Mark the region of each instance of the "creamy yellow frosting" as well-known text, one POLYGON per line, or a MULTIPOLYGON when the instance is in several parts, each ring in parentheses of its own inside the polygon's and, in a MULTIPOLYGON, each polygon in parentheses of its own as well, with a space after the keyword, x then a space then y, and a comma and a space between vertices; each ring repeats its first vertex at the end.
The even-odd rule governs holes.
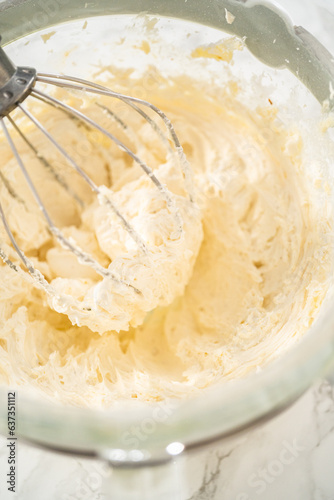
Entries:
MULTIPOLYGON (((287 350, 309 329, 317 315, 327 292, 332 259, 328 243, 332 230, 329 215, 313 207, 311 187, 304 178, 302 159, 302 141, 298 133, 285 130, 276 123, 276 110, 268 103, 254 113, 238 100, 236 87, 232 85, 225 90, 204 87, 194 79, 179 77, 162 83, 158 92, 150 94, 150 100, 166 112, 174 124, 193 171, 196 203, 191 203, 185 190, 180 165, 169 157, 160 139, 141 118, 126 112, 126 119, 137 137, 128 141, 154 170, 173 198, 182 220, 181 233, 176 218, 155 186, 125 154, 56 111, 35 110, 53 134, 76 158, 98 185, 110 193, 151 249, 148 257, 143 256, 116 219, 93 195, 36 131, 26 127, 26 134, 44 156, 61 166, 67 180, 85 202, 84 211, 41 166, 26 144, 18 142, 24 161, 28 164, 57 224, 84 249, 142 292, 140 296, 127 289, 114 289, 110 280, 101 281, 93 270, 79 264, 73 256, 53 241, 20 176, 16 163, 7 147, 1 142, 1 169, 26 205, 11 196, 7 188, 1 185, 0 196, 12 228, 26 254, 57 290, 83 301, 91 310, 84 314, 66 307, 59 313, 57 304, 5 265, 0 265, 0 382, 32 389, 63 403, 103 408, 123 399, 160 400, 169 396, 184 397, 217 382, 243 376, 260 368, 287 350)), ((15 254, 6 243, 5 248, 14 260, 15 254)), ((1 227, 1 239, 7 239, 1 227)))

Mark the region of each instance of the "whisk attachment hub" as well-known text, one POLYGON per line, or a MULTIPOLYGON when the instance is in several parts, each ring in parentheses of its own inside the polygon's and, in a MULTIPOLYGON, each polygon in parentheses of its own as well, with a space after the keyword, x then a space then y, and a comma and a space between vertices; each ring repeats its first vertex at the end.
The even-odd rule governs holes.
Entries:
POLYGON ((16 67, 0 46, 0 117, 6 116, 17 107, 17 105, 23 101, 29 95, 36 80, 37 74, 36 70, 34 68, 26 67, 16 67))

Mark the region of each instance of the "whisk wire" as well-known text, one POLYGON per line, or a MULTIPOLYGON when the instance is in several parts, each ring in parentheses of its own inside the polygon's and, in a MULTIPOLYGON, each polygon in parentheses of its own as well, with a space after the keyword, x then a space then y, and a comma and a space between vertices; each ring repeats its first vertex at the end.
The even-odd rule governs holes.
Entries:
POLYGON ((49 101, 66 110, 84 122, 97 129, 103 134, 114 142, 117 146, 128 154, 143 170, 146 174, 161 192, 164 196, 167 202, 170 207, 174 206, 173 202, 167 191, 155 175, 152 169, 132 151, 121 141, 115 136, 93 120, 79 111, 55 98, 48 95, 34 88, 31 95, 35 97, 41 96, 45 101, 49 101))
MULTIPOLYGON (((31 94, 34 97, 41 98, 46 102, 50 102, 72 114, 76 117, 99 131, 114 142, 119 148, 127 153, 143 170, 159 190, 165 199, 168 207, 173 212, 178 224, 178 233, 182 233, 182 220, 180 216, 179 211, 174 201, 166 189, 158 179, 151 168, 143 161, 121 141, 111 133, 89 117, 85 115, 71 106, 62 102, 61 101, 38 90, 34 89, 31 94)), ((130 234, 136 239, 136 232, 129 230, 130 234)), ((138 240, 137 242, 143 249, 145 252, 145 248, 138 240)), ((123 218, 126 225, 127 223, 126 218, 123 218)), ((104 197, 106 202, 109 199, 104 197)))
MULTIPOLYGON (((170 134, 180 160, 180 165, 184 175, 186 187, 191 201, 195 201, 192 182, 192 172, 188 161, 184 153, 182 146, 176 133, 173 124, 164 112, 152 103, 143 99, 125 95, 121 93, 113 91, 108 88, 93 82, 67 75, 60 75, 49 73, 38 73, 37 77, 37 81, 42 83, 51 84, 64 88, 84 91, 116 98, 119 99, 128 104, 132 103, 142 105, 149 108, 161 118, 170 134)), ((141 109, 137 107, 133 109, 141 109)))
MULTIPOLYGON (((6 217, 2 206, 0 201, 0 217, 2 220, 4 228, 16 252, 23 263, 27 268, 30 273, 31 271, 31 266, 30 266, 28 261, 23 253, 20 248, 10 228, 6 217)), ((10 259, 6 256, 7 263, 10 263, 12 268, 16 267, 14 263, 10 261, 10 259)))
POLYGON ((104 195, 99 188, 87 174, 74 160, 37 119, 27 110, 22 105, 18 105, 22 111, 35 125, 43 134, 64 157, 68 162, 77 172, 97 195, 101 198, 101 201, 108 205, 108 206, 120 219, 123 225, 135 242, 142 250, 143 252, 147 252, 146 245, 134 229, 117 208, 110 198, 104 195))
MULTIPOLYGON (((27 269, 29 274, 25 272, 18 266, 14 263, 0 246, 0 256, 4 263, 8 265, 14 271, 19 274, 26 280, 30 276, 33 282, 38 286, 44 289, 49 295, 58 296, 51 286, 47 281, 43 275, 35 268, 30 260, 25 256, 15 238, 11 230, 4 212, 1 202, 0 203, 0 216, 5 230, 15 251, 19 257, 21 261, 27 269)), ((2 126, 4 125, 2 118, 1 120, 2 126)))
MULTIPOLYGON (((63 235, 63 233, 56 227, 40 197, 19 153, 18 152, 5 124, 3 120, 1 120, 2 127, 6 138, 23 175, 42 213, 48 224, 50 230, 62 246, 73 252, 81 264, 87 265, 91 267, 104 278, 109 278, 114 281, 129 286, 134 289, 138 293, 142 293, 131 285, 117 278, 110 270, 105 268, 89 255, 63 235)), ((19 256, 28 269, 29 270, 25 257, 22 259, 23 254, 20 250, 11 232, 8 224, 6 218, 2 216, 5 229, 13 245, 19 256)))
POLYGON ((9 114, 7 117, 12 126, 23 140, 33 152, 37 158, 41 163, 52 175, 59 184, 67 191, 69 195, 73 197, 82 208, 84 207, 84 203, 82 199, 73 191, 66 181, 54 168, 40 152, 36 148, 32 143, 26 136, 12 118, 9 114))

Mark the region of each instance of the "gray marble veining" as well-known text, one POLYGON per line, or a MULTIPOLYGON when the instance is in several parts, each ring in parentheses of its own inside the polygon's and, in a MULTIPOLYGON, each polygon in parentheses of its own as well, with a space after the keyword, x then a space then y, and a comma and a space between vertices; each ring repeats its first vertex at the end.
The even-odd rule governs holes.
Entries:
POLYGON ((59 455, 18 443, 18 476, 16 496, 6 490, 5 477, 7 453, 5 438, 0 437, 0 500, 16 498, 20 500, 148 500, 261 500, 334 500, 334 388, 326 381, 320 381, 290 408, 269 422, 234 439, 222 442, 188 456, 180 456, 170 466, 143 470, 139 472, 126 472, 112 471, 102 462, 59 455))

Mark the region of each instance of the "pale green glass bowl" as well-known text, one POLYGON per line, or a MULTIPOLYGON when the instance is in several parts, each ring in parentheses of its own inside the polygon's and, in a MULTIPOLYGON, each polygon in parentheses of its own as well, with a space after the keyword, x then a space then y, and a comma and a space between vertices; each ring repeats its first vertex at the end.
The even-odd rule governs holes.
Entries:
MULTIPOLYGON (((169 460, 170 456, 166 448, 172 442, 182 442, 188 451, 237 433, 270 418, 291 404, 313 384, 316 379, 325 376, 334 368, 334 301, 328 300, 320 315, 303 339, 281 358, 271 364, 260 373, 232 383, 214 387, 205 391, 201 397, 139 409, 119 406, 111 411, 98 411, 58 406, 42 400, 26 397, 22 391, 18 394, 18 433, 22 438, 43 446, 68 452, 93 456, 107 456, 110 450, 124 450, 116 461, 118 465, 134 467, 144 463, 154 464, 169 460), (155 423, 153 431, 148 433, 141 447, 142 454, 134 456, 130 440, 123 439, 131 428, 141 426, 145 419, 153 419, 155 423), (159 407, 168 417, 168 425, 158 417, 159 407)), ((217 14, 224 5, 223 0, 111 0, 96 0, 87 3, 84 9, 82 0, 50 0, 43 3, 32 0, 15 0, 0 3, 0 32, 6 44, 35 31, 69 21, 97 16, 146 13, 194 22, 224 31, 229 29, 224 17, 217 14)), ((321 70, 325 79, 334 72, 333 62, 326 52, 314 54, 310 48, 315 65, 321 60, 321 70)), ((0 388, 0 429, 3 434, 7 434, 7 415, 6 406, 7 388, 0 388)), ((326 97, 327 86, 315 82, 304 74, 305 83, 318 94, 317 98, 326 97)), ((243 2, 235 0, 236 6, 243 2)))

